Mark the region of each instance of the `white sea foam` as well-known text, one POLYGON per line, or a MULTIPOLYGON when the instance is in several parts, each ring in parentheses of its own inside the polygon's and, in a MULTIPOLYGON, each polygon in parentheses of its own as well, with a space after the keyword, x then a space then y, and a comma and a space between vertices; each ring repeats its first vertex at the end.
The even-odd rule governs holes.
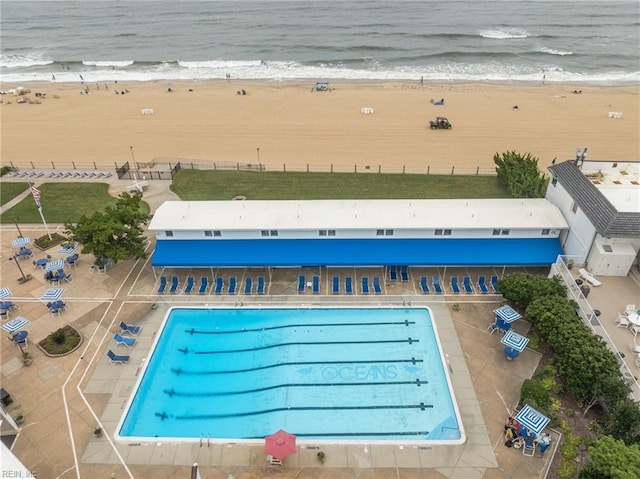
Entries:
POLYGON ((564 56, 569 55, 573 55, 573 52, 569 51, 565 51, 557 50, 545 47, 541 47, 538 49, 542 52, 554 55, 564 56))
POLYGON ((43 54, 33 53, 34 54, 20 55, 0 55, 0 67, 9 68, 23 68, 35 66, 45 66, 54 63, 54 61, 43 57, 43 54))
POLYGON ((82 61, 82 64, 86 66, 109 67, 124 67, 133 65, 135 61, 82 61))
POLYGON ((507 30, 484 30, 479 32, 480 36, 491 39, 518 39, 525 38, 529 37, 529 33, 524 30, 516 29, 509 29, 507 30))

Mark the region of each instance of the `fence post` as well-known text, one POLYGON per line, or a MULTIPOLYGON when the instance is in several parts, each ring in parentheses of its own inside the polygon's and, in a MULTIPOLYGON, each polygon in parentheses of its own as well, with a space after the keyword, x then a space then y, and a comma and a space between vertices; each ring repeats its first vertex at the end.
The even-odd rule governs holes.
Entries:
POLYGON ((217 165, 214 161, 213 166, 214 168, 212 169, 217 170, 217 165))
POLYGON ((452 175, 454 175, 454 172, 455 166, 452 166, 451 176, 452 175))
POLYGON ((309 169, 309 165, 307 162, 306 167, 306 171, 308 174, 310 170, 309 169))
MULTIPOLYGON (((32 169, 36 169, 35 168, 32 161, 30 161, 32 169)), ((52 164, 53 166, 53 161, 52 164)))
POLYGON ((333 173, 333 164, 331 164, 330 168, 330 172, 333 173))
POLYGON ((115 169, 118 170, 117 162, 114 162, 115 169))
POLYGON ((428 165, 426 174, 429 175, 430 173, 430 166, 428 165))
MULTIPOLYGON (((55 169, 55 166, 53 161, 51 161, 52 169, 55 169)), ((33 167, 33 163, 31 163, 32 165, 32 169, 33 167)))
POLYGON ((76 167, 75 163, 73 160, 72 162, 73 168, 75 171, 76 167))
POLYGON ((357 165, 358 164, 354 165, 354 173, 357 173, 357 165))
POLYGON ((479 174, 479 166, 477 166, 476 172, 476 176, 480 175, 479 174))
POLYGON ((97 166, 95 162, 96 161, 93 162, 94 168, 95 169, 97 170, 97 166))
POLYGON ((405 174, 406 169, 406 165, 403 165, 402 175, 403 174, 405 174))
POLYGON ((378 170, 379 175, 381 172, 381 166, 379 163, 378 170))

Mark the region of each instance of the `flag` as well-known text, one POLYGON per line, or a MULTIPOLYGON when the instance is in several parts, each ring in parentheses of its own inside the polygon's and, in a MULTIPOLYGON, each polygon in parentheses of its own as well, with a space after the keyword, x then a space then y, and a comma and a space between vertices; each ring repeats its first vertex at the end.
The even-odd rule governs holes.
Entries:
POLYGON ((40 191, 36 186, 36 185, 32 183, 31 186, 31 191, 35 202, 38 209, 41 207, 40 198, 40 191))

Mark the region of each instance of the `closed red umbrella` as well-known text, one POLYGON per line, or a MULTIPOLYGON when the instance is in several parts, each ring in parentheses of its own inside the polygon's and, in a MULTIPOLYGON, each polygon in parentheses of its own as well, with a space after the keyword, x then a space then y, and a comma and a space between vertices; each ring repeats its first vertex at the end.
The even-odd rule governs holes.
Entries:
POLYGON ((281 429, 273 434, 265 437, 265 454, 270 455, 275 458, 281 460, 296 452, 297 451, 296 444, 296 436, 281 429))

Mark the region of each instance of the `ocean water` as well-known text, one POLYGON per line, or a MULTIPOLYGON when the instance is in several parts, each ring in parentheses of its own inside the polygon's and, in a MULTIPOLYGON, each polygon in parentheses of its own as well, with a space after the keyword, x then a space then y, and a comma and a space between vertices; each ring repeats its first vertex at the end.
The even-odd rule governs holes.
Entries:
POLYGON ((538 82, 575 82, 601 84, 639 83, 640 79, 640 2, 621 0, 421 0, 209 0, 63 1, 3 0, 1 4, 1 46, 0 73, 4 82, 47 81, 98 81, 121 80, 133 81, 222 79, 226 77, 278 81, 308 79, 322 80, 341 79, 356 80, 538 82))

